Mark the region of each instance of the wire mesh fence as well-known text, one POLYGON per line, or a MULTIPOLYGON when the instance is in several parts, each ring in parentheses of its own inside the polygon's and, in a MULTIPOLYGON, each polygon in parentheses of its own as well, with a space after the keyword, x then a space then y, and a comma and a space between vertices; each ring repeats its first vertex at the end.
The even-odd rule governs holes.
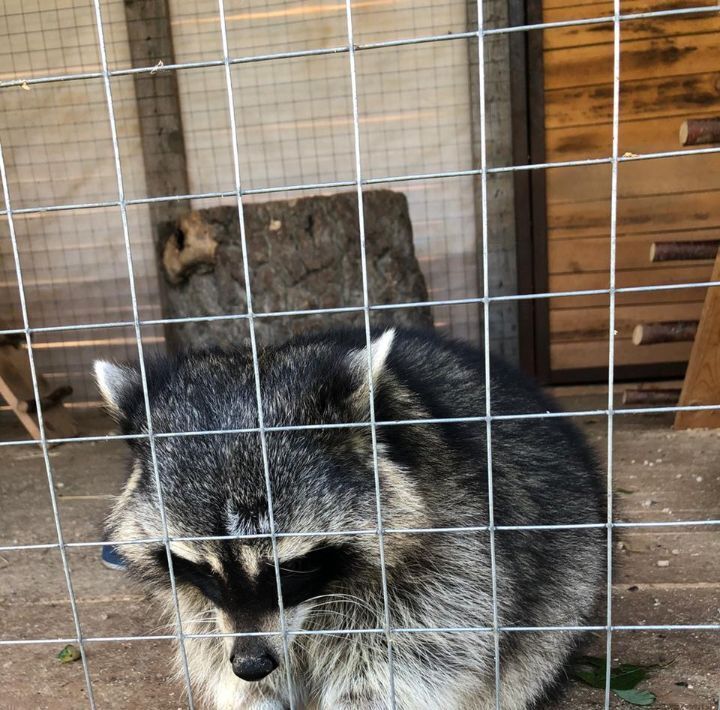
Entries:
MULTIPOLYGON (((171 7, 176 37, 189 40, 177 62, 133 67, 113 29, 117 4, 93 0, 90 13, 69 15, 68 23, 79 27, 90 18, 93 44, 79 34, 76 48, 82 56, 57 65, 48 46, 42 63, 52 71, 13 71, 0 82, 0 91, 73 88, 77 102, 103 108, 106 134, 85 142, 81 125, 72 154, 83 163, 95 156, 113 170, 98 176, 96 192, 84 193, 82 202, 63 203, 62 192, 47 186, 36 171, 42 166, 59 182, 73 179, 72 159, 12 161, 17 181, 34 185, 15 194, 3 143, 16 140, 11 133, 0 133, 0 168, 4 201, 0 214, 7 231, 11 268, 4 264, 8 298, 20 319, 0 329, 0 335, 24 336, 36 400, 40 401, 37 372, 43 337, 55 334, 65 339, 95 338, 94 331, 121 332, 119 354, 139 359, 147 429, 142 433, 48 437, 39 408, 40 443, 57 539, 43 543, 0 545, 0 551, 58 550, 74 623, 72 636, 0 639, 0 645, 77 643, 81 651, 89 706, 94 708, 93 679, 86 652, 92 643, 155 640, 177 641, 214 636, 277 636, 283 640, 286 671, 291 684, 288 640, 295 634, 334 634, 338 629, 292 631, 285 623, 277 541, 283 537, 363 535, 379 539, 384 611, 382 626, 342 632, 384 635, 388 646, 389 706, 394 708, 392 640, 398 635, 440 632, 493 635, 496 689, 501 679, 500 634, 585 630, 605 633, 607 659, 613 658, 613 634, 619 631, 720 631, 720 623, 676 624, 617 624, 613 616, 613 531, 636 527, 718 526, 720 519, 619 521, 613 513, 613 447, 615 418, 650 413, 720 409, 720 405, 616 408, 614 402, 615 348, 615 307, 618 294, 645 293, 720 286, 713 281, 617 287, 618 172, 622 164, 720 152, 719 147, 620 155, 618 134, 621 114, 622 25, 635 20, 688 16, 720 9, 718 5, 622 14, 620 0, 614 0, 612 15, 520 26, 486 26, 483 3, 477 0, 477 29, 463 30, 464 14, 444 16, 450 31, 438 32, 433 20, 400 38, 387 29, 388 39, 368 33, 356 21, 357 2, 346 1, 336 6, 331 29, 323 39, 294 32, 290 22, 279 39, 270 7, 241 33, 230 29, 224 0, 188 9, 171 7), (264 425, 255 321, 273 317, 362 313, 370 374, 372 370, 371 319, 376 312, 431 306, 452 326, 454 309, 468 307, 449 330, 484 344, 485 413, 474 417, 375 421, 373 378, 368 376, 370 423, 264 425), (67 541, 63 531, 49 446, 69 442, 102 442, 133 439, 148 440, 159 498, 162 537, 119 541, 119 545, 163 544, 167 557, 175 609, 174 633, 130 636, 84 634, 67 552, 106 544, 100 540, 67 541), (613 26, 612 151, 604 157, 521 165, 488 165, 485 45, 487 38, 542 29, 604 25, 613 26), (533 293, 492 293, 489 180, 493 175, 603 164, 611 168, 609 236, 609 287, 533 293), (492 304, 606 294, 609 303, 607 406, 565 413, 494 413, 490 388, 492 304), (358 204, 363 300, 355 305, 276 312, 255 312, 244 217, 245 204, 268 195, 331 191, 340 188, 354 189, 358 204), (493 513, 493 422, 573 416, 607 418, 607 520, 603 523, 556 525, 496 525, 493 513), (168 323, 246 320, 254 371, 259 426, 234 429, 154 432, 145 366, 146 345, 161 342, 162 327, 168 323), (384 526, 376 433, 384 427, 463 423, 486 425, 488 525, 445 528, 395 528, 384 526), (365 94, 361 84, 373 75, 358 68, 362 58, 393 49, 443 46, 473 44, 478 66, 480 165, 463 165, 470 138, 459 139, 455 120, 443 126, 437 114, 418 112, 430 129, 417 140, 446 147, 448 136, 453 143, 436 164, 420 155, 406 161, 369 150, 373 93, 387 99, 387 89, 378 84, 365 94), (507 627, 499 624, 495 537, 497 531, 595 528, 607 530, 606 623, 586 626, 507 627), (149 231, 149 219, 133 208, 191 199, 195 205, 213 205, 218 199, 233 200, 239 217, 247 309, 238 313, 162 318, 147 266, 153 259, 151 246, 132 236, 149 231), (277 529, 273 514, 272 475, 265 438, 275 431, 367 427, 371 430, 377 527, 360 530, 287 532, 277 529), (169 535, 155 450, 157 439, 258 433, 268 502, 269 534, 187 537, 169 535), (474 267, 445 261, 433 268, 445 274, 427 301, 374 304, 369 295, 363 202, 364 189, 383 184, 421 185, 414 198, 418 210, 425 204, 425 223, 440 222, 455 236, 467 231, 474 218, 464 205, 472 177, 480 180, 481 272, 476 292, 474 267), (393 624, 384 559, 384 539, 390 534, 487 532, 491 558, 492 620, 487 626, 404 628, 393 624), (173 572, 170 542, 267 538, 272 544, 281 627, 274 631, 230 634, 188 632, 183 625, 173 572), (187 194, 149 195, 141 177, 141 148, 128 135, 125 105, 134 100, 127 77, 162 72, 201 72, 218 69, 203 86, 205 100, 188 116, 194 123, 189 151, 198 165, 187 194), (64 305, 35 310, 26 284, 24 243, 43 218, 66 216, 62 233, 88 237, 79 247, 92 250, 91 260, 66 264, 66 275, 93 266, 109 268, 106 282, 115 285, 106 302, 91 311, 82 310, 87 297, 78 292, 64 305), (257 87, 273 83, 290 93, 299 80, 293 74, 298 62, 316 63, 326 82, 306 105, 297 95, 289 102, 309 124, 327 120, 331 135, 321 148, 314 144, 310 164, 304 159, 302 126, 277 120, 287 106, 280 101, 269 113, 264 105, 246 105, 239 93, 255 80, 257 87), (277 158, 254 164, 247 158, 253 132, 271 131, 294 147, 277 158), (211 167, 205 164, 209 148, 202 134, 224 131, 229 153, 214 153, 211 167), (224 116, 205 109, 217 105, 217 94, 224 95, 224 116), (351 175, 335 170, 344 161, 352 166, 351 175), (246 79, 258 66, 267 74, 246 79), (119 228, 121 241, 109 238, 119 228), (269 128, 267 113, 276 117, 269 128)), ((436 53, 409 63, 402 71, 416 77, 421 71, 438 88, 438 68, 431 65, 436 53)), ((77 245, 40 243, 33 238, 33 249, 70 261, 77 245)), ((420 228, 416 243, 432 257, 431 230, 420 228)), ((611 663, 607 664, 604 708, 611 706, 611 663)), ((28 439, 0 440, 0 447, 37 446, 28 439)), ((186 659, 184 675, 189 706, 195 706, 186 659)), ((75 351, 66 350, 68 373, 79 365, 75 351)), ((468 97, 449 108, 452 114, 469 109, 468 97)), ((460 262, 472 243, 459 248, 460 262)))

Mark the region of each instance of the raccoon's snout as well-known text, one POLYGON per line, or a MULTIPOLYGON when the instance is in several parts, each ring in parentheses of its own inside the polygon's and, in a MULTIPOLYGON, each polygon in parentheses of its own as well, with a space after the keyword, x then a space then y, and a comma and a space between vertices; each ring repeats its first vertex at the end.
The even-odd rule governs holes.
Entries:
POLYGON ((238 638, 234 644, 230 659, 233 671, 240 679, 247 681, 258 681, 270 674, 278 665, 278 661, 269 649, 255 639, 248 639, 238 638))

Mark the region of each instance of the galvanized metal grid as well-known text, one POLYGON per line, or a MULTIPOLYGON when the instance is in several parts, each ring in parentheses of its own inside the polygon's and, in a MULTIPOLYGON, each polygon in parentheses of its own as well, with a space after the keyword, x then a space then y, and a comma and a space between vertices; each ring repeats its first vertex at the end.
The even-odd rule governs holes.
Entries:
MULTIPOLYGON (((719 147, 619 156, 618 145, 620 106, 621 25, 624 21, 720 11, 720 5, 628 14, 620 13, 620 0, 614 0, 614 15, 577 20, 489 29, 484 26, 482 0, 477 1, 478 31, 419 37, 356 45, 353 40, 352 0, 345 0, 348 43, 344 46, 231 58, 228 49, 224 2, 218 0, 223 59, 159 66, 110 70, 108 65, 101 0, 93 0, 101 71, 37 77, 0 82, 0 89, 42 83, 103 79, 117 178, 118 200, 76 204, 40 205, 13 210, 1 142, 0 167, 5 205, 0 214, 7 218, 17 279, 23 328, 0 330, 0 335, 21 334, 25 337, 36 399, 39 395, 33 348, 34 334, 101 328, 133 327, 135 333, 147 419, 147 433, 135 435, 108 435, 50 439, 46 434, 41 410, 38 414, 42 450, 57 538, 53 543, 0 545, 0 551, 59 549, 76 635, 64 638, 0 639, 0 645, 75 643, 79 644, 90 708, 96 707, 86 655, 87 643, 174 639, 180 645, 190 708, 193 704, 183 640, 216 636, 282 636, 287 674, 291 682, 287 638, 298 634, 331 635, 339 630, 291 631, 285 625, 277 550, 277 538, 346 535, 377 536, 381 559, 384 612, 382 628, 340 630, 352 634, 382 634, 387 638, 390 705, 394 708, 392 641, 396 634, 437 632, 493 634, 496 690, 500 681, 499 633, 504 632, 605 631, 607 657, 612 658, 612 635, 616 631, 720 631, 720 624, 613 625, 612 606, 612 531, 617 528, 720 526, 720 519, 635 522, 614 520, 612 506, 614 417, 621 415, 711 409, 720 409, 720 405, 685 407, 674 406, 615 410, 613 399, 615 326, 615 301, 618 293, 720 286, 720 282, 693 283, 616 288, 618 169, 621 162, 720 152, 719 147), (48 448, 53 443, 102 441, 148 438, 158 494, 163 537, 124 541, 118 544, 163 543, 167 552, 176 617, 176 634, 133 636, 89 636, 83 635, 67 555, 67 549, 103 546, 104 541, 65 542, 48 448), (486 156, 484 41, 489 35, 604 23, 613 23, 613 79, 612 154, 605 158, 489 168, 486 156), (479 63, 479 109, 481 137, 481 166, 476 169, 363 179, 360 143, 356 53, 377 48, 466 39, 476 39, 479 63), (493 296, 488 287, 487 179, 490 174, 597 164, 611 164, 610 288, 548 293, 493 296), (230 67, 237 64, 347 53, 353 108, 354 180, 243 190, 235 124, 235 101, 230 67), (384 305, 370 304, 368 296, 362 187, 379 184, 438 179, 476 175, 481 176, 483 294, 479 297, 384 305), (234 191, 126 199, 112 95, 113 77, 214 66, 224 67, 235 172, 234 191), (489 311, 491 303, 602 294, 609 295, 608 399, 606 408, 563 413, 492 415, 490 398, 489 311), (363 286, 363 306, 266 313, 254 313, 243 214, 243 196, 297 190, 313 190, 349 186, 357 190, 363 286), (192 198, 235 197, 240 221, 248 307, 245 313, 186 318, 141 320, 139 316, 127 215, 127 206, 192 198), (482 303, 484 322, 486 407, 484 416, 419 420, 375 421, 370 340, 370 312, 388 309, 482 303), (493 420, 607 416, 607 519, 606 523, 561 525, 496 525, 494 521, 491 433, 493 420), (367 342, 370 424, 297 425, 278 427, 264 426, 260 394, 260 380, 254 324, 256 318, 347 312, 363 312, 367 342), (133 320, 36 327, 30 325, 13 216, 19 214, 116 207, 121 211, 133 320), (257 428, 153 433, 141 334, 142 326, 181 322, 248 319, 259 415, 257 428), (489 505, 488 525, 444 528, 385 528, 383 522, 377 458, 377 428, 385 426, 426 425, 455 422, 486 422, 489 505), (569 626, 508 627, 498 624, 494 534, 506 530, 557 530, 604 527, 607 532, 607 608, 605 625, 569 626), (156 438, 241 433, 259 433, 271 525, 269 534, 201 537, 172 537, 168 534, 154 444, 156 438), (349 428, 369 425, 372 434, 377 528, 363 530, 283 532, 276 529, 272 505, 271 474, 266 445, 267 432, 327 428, 349 428), (433 532, 488 532, 490 539, 493 625, 478 627, 418 628, 393 627, 384 561, 384 535, 392 533, 429 533, 433 532), (271 539, 282 627, 277 631, 232 634, 183 632, 169 545, 173 541, 252 539, 271 539)), ((0 442, 0 446, 35 446, 38 442, 21 440, 0 442)), ((604 707, 610 708, 610 667, 608 663, 604 707)), ((501 701, 496 691, 494 701, 499 710, 501 701)))

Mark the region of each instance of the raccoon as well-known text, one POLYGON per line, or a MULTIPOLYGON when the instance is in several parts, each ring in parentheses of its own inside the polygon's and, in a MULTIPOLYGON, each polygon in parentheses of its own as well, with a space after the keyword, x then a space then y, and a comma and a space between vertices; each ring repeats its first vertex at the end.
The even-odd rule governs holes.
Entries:
MULTIPOLYGON (((258 360, 264 439, 260 435, 253 357, 249 349, 188 353, 149 362, 146 372, 157 467, 164 505, 174 575, 193 692, 217 709, 379 710, 393 706, 401 710, 489 710, 495 707, 495 643, 499 643, 499 703, 504 710, 529 710, 546 699, 594 612, 605 575, 604 487, 592 452, 566 417, 516 419, 506 415, 554 412, 557 406, 519 373, 496 358, 491 360, 491 421, 492 499, 489 493, 484 356, 478 349, 434 334, 393 328, 372 330, 370 371, 365 330, 346 330, 303 336, 260 350, 258 360), (512 526, 579 525, 597 527, 516 529, 512 526), (171 436, 162 434, 230 430, 236 433, 171 436), (370 382, 373 394, 376 441, 370 423, 370 382), (490 536, 494 539, 495 596, 490 536), (285 615, 281 624, 277 581, 285 615), (495 529, 489 530, 491 499, 495 529)), ((132 455, 131 474, 108 519, 107 536, 114 541, 163 538, 149 439, 128 439, 132 455)), ((141 376, 136 366, 98 361, 94 372, 104 400, 126 435, 148 432, 141 376)), ((161 543, 121 545, 129 571, 173 612, 166 547, 161 543)))

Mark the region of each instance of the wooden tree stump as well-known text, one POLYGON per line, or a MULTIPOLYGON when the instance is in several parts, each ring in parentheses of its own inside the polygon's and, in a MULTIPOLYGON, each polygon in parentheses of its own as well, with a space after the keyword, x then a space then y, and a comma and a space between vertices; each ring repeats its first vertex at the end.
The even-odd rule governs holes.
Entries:
MULTIPOLYGON (((363 294, 356 192, 244 205, 245 223, 254 314, 326 308, 363 306, 363 294)), ((248 312, 237 207, 224 206, 192 212, 173 222, 161 250, 168 317, 222 316, 248 312)), ((386 304, 428 301, 427 289, 414 252, 411 226, 406 197, 398 192, 379 190, 365 192, 364 202, 368 289, 370 304, 386 304)), ((363 311, 307 316, 256 317, 255 330, 261 343, 276 343, 312 328, 363 324, 363 311)), ((181 323, 176 327, 180 346, 196 347, 240 345, 249 335, 246 318, 181 323)), ((433 326, 429 307, 413 307, 371 313, 372 324, 385 322, 428 327, 433 326)))

